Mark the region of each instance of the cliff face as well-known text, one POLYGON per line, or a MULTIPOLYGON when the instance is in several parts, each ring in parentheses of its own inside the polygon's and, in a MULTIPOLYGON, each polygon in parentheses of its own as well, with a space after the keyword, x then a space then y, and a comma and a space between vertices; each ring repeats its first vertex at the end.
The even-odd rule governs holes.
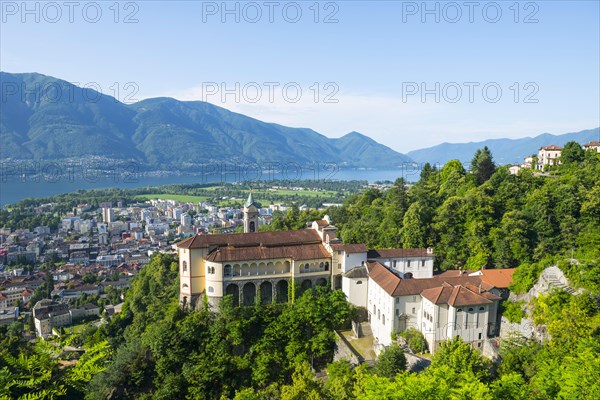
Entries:
POLYGON ((572 294, 577 295, 581 293, 581 289, 575 291, 570 285, 570 283, 561 270, 555 266, 546 268, 541 274, 540 277, 533 287, 527 293, 521 294, 515 294, 511 293, 509 300, 515 302, 525 301, 525 306, 526 316, 518 323, 510 323, 506 317, 502 317, 500 335, 501 339, 507 339, 517 337, 523 337, 529 339, 533 339, 542 342, 550 339, 546 325, 536 325, 533 320, 532 315, 533 310, 532 305, 532 300, 543 294, 545 295, 553 289, 560 289, 572 294))

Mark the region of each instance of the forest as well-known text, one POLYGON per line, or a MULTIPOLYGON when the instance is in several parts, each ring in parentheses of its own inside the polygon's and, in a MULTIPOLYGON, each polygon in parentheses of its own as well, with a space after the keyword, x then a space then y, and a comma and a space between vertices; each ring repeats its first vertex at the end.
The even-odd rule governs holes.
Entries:
MULTIPOLYGON (((541 342, 516 336, 500 341, 500 359, 493 363, 460 339, 447 341, 431 358, 431 365, 419 374, 407 370, 404 352, 395 345, 382 352, 375 364, 354 366, 345 361, 333 361, 336 330, 346 327, 357 314, 342 292, 321 288, 300 293, 291 303, 235 308, 226 296, 217 314, 205 306, 198 310, 183 310, 178 305, 178 269, 176 257, 157 253, 132 281, 122 312, 109 318, 107 323, 77 336, 56 338, 57 347, 45 342, 25 342, 12 327, 0 327, 0 398, 31 399, 59 398, 114 399, 377 399, 599 399, 600 391, 600 155, 583 151, 578 145, 567 144, 561 165, 543 176, 526 169, 512 176, 505 167, 496 167, 487 148, 477 152, 468 171, 457 161, 451 161, 438 171, 426 165, 418 182, 408 188, 401 178, 387 191, 368 189, 349 198, 342 207, 327 210, 345 243, 366 243, 370 247, 434 247, 437 267, 442 270, 517 267, 511 289, 518 294, 529 290, 545 266, 558 265, 580 292, 576 296, 557 289, 535 299, 530 305, 535 324, 546 327, 549 339, 541 342), (58 349, 75 341, 88 350, 76 361, 58 349)), ((278 229, 298 229, 313 215, 292 209, 273 220, 278 229)), ((523 307, 512 305, 505 313, 518 320, 523 307)))

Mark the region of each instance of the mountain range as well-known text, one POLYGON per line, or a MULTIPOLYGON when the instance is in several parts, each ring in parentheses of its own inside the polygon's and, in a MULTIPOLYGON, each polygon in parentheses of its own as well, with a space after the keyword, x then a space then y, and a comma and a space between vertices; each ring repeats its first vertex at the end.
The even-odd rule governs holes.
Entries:
POLYGON ((540 147, 552 144, 562 146, 570 141, 575 141, 583 145, 591 141, 600 141, 600 128, 597 128, 576 132, 557 135, 546 133, 533 137, 528 137, 517 139, 491 139, 479 142, 461 143, 443 143, 432 147, 411 151, 406 154, 417 163, 431 162, 433 159, 435 163, 445 164, 448 160, 457 159, 464 163, 471 162, 473 156, 477 149, 487 146, 491 151, 495 162, 500 165, 511 164, 521 164, 526 156, 536 154, 540 147))
POLYGON ((65 81, 35 73, 13 74, 1 72, 0 77, 3 111, 0 116, 0 141, 2 145, 1 158, 45 160, 68 159, 95 156, 117 159, 135 160, 150 168, 161 169, 176 168, 185 170, 213 162, 264 163, 268 162, 305 164, 316 162, 336 162, 339 166, 358 167, 394 167, 413 160, 357 132, 352 132, 340 138, 332 139, 310 129, 289 127, 261 121, 205 102, 193 101, 180 101, 170 98, 151 98, 130 105, 119 102, 115 98, 73 85, 65 81))
POLYGON ((135 161, 150 170, 193 170, 202 165, 217 162, 240 163, 297 163, 302 164, 332 162, 341 167, 394 168, 408 162, 433 162, 442 164, 453 158, 467 163, 478 148, 488 146, 498 164, 521 162, 524 156, 534 153, 542 145, 554 144, 561 145, 572 139, 581 143, 599 139, 600 129, 555 136, 548 134, 522 139, 496 139, 473 143, 455 144, 445 143, 429 148, 412 151, 404 155, 358 132, 351 132, 340 138, 329 138, 313 130, 305 128, 293 128, 261 121, 205 102, 195 101, 180 101, 170 98, 151 98, 131 104, 125 104, 112 97, 87 88, 82 88, 60 79, 36 73, 12 73, 0 72, 1 97, 0 128, 0 160, 57 160, 102 157, 115 160, 135 161))

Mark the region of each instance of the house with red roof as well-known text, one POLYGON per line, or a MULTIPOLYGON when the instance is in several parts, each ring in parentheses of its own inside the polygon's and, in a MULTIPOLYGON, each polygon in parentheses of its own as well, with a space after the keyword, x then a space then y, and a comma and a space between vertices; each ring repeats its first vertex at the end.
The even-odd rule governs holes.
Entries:
POLYGON ((376 260, 369 260, 366 264, 368 272, 368 302, 367 307, 376 350, 379 351, 391 345, 393 333, 406 331, 412 328, 423 333, 431 353, 435 351, 440 342, 456 337, 460 337, 477 348, 481 348, 486 338, 497 336, 499 329, 499 304, 512 280, 512 270, 451 271, 426 278, 415 278, 410 275, 403 275, 376 260))

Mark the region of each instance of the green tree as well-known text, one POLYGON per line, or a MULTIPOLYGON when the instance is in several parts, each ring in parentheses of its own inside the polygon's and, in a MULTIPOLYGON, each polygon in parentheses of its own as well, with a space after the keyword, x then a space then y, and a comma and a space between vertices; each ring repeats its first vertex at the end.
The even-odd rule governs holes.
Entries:
POLYGON ((433 356, 431 367, 436 368, 444 366, 448 367, 453 371, 459 374, 466 371, 470 372, 480 379, 486 378, 490 365, 488 361, 483 358, 483 356, 460 338, 454 338, 441 343, 433 356))
POLYGON ((471 172, 474 174, 477 185, 480 185, 487 181, 495 172, 496 168, 491 152, 487 146, 482 149, 478 149, 475 154, 471 162, 471 172))
POLYGON ((380 354, 374 366, 374 370, 377 375, 381 377, 394 378, 399 373, 406 370, 406 358, 401 347, 394 343, 380 354))
POLYGON ((311 370, 310 366, 307 362, 303 362, 296 365, 294 373, 292 375, 292 383, 289 385, 283 385, 281 388, 281 400, 320 400, 324 398, 324 395, 322 385, 316 378, 311 370))
POLYGON ((330 398, 338 400, 345 400, 354 399, 353 390, 356 378, 352 365, 347 360, 344 359, 334 362, 328 365, 326 370, 327 374, 327 379, 325 383, 325 389, 330 398))
POLYGON ((582 162, 584 158, 584 152, 579 143, 572 141, 566 143, 561 153, 560 159, 563 165, 567 165, 578 164, 582 162))

